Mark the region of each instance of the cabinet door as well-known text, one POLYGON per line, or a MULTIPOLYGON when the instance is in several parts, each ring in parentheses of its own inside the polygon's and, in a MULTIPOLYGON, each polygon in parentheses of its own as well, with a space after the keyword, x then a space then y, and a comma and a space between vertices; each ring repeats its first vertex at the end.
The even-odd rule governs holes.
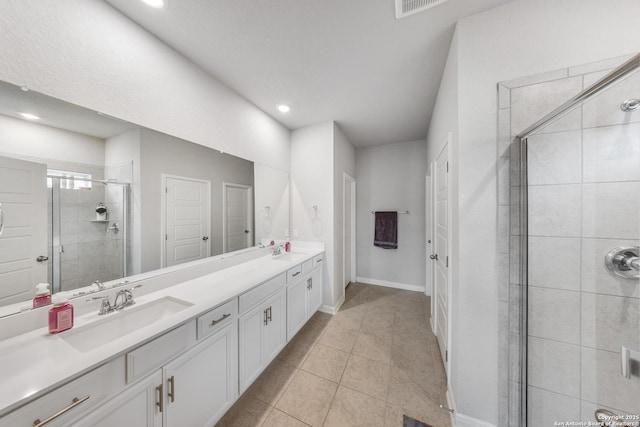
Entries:
POLYGON ((263 367, 261 358, 262 352, 263 329, 265 328, 266 312, 266 306, 262 304, 239 318, 239 383, 240 393, 243 393, 261 372, 263 367))
POLYGON ((323 283, 322 264, 320 267, 315 269, 310 275, 309 279, 311 279, 310 286, 308 292, 308 317, 310 317, 318 310, 322 303, 322 291, 323 283))
POLYGON ((165 393, 165 427, 191 426, 196 427, 213 425, 224 413, 235 399, 236 357, 236 335, 234 325, 229 325, 222 330, 196 346, 163 368, 165 393))
MULTIPOLYGON (((162 427, 162 415, 160 405, 160 400, 163 394, 159 387, 162 383, 162 371, 158 371, 133 385, 119 395, 73 425, 75 427, 102 427, 125 426, 150 427, 162 427)), ((166 398, 162 404, 166 406, 166 398)))
POLYGON ((263 330, 266 336, 263 339, 263 367, 266 367, 276 356, 282 349, 286 343, 286 297, 284 289, 271 298, 265 303, 268 315, 268 322, 267 327, 263 330))
POLYGON ((307 279, 305 278, 287 287, 287 341, 291 340, 293 337, 305 323, 307 319, 307 279))

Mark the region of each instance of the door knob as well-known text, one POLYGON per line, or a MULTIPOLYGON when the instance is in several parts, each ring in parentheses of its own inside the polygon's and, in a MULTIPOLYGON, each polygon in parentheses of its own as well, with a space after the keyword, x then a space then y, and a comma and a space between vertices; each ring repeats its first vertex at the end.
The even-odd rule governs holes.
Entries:
POLYGON ((430 257, 431 260, 438 260, 438 255, 436 254, 432 255, 430 257))
POLYGON ((36 259, 36 261, 40 263, 43 262, 48 261, 48 256, 38 256, 36 259))
POLYGON ((248 230, 244 230, 244 234, 245 233, 247 234, 251 232, 248 230))
POLYGON ((210 238, 207 236, 206 236, 202 237, 203 242, 204 241, 206 241, 210 238))

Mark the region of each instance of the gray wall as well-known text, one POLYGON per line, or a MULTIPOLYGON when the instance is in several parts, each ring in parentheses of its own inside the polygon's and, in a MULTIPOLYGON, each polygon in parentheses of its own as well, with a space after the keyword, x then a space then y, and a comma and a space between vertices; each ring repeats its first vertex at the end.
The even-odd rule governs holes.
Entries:
POLYGON ((357 200, 357 273, 359 280, 371 279, 398 284, 425 287, 425 178, 427 169, 425 140, 410 142, 398 143, 366 148, 356 149, 357 200), (399 215, 398 224, 398 249, 394 250, 373 247, 374 217, 370 211, 386 210, 411 211, 408 215, 399 215))
POLYGON ((140 170, 141 178, 141 188, 145 189, 140 199, 142 222, 142 272, 160 268, 161 252, 161 178, 162 173, 211 181, 211 255, 222 254, 222 183, 228 182, 253 186, 254 177, 253 162, 246 160, 164 134, 149 130, 141 130, 140 170))

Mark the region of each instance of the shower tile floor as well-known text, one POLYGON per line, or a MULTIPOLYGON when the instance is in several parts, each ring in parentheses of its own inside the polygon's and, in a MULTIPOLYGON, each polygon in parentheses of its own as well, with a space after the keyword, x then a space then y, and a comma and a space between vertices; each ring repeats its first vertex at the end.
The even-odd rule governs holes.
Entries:
POLYGON ((219 422, 217 426, 225 427, 236 426, 248 427, 259 426, 285 427, 312 426, 359 426, 402 427, 404 414, 435 427, 451 427, 448 413, 438 407, 441 403, 446 406, 446 380, 436 338, 428 327, 429 299, 422 293, 356 283, 351 283, 347 289, 345 302, 336 316, 317 312, 219 422))

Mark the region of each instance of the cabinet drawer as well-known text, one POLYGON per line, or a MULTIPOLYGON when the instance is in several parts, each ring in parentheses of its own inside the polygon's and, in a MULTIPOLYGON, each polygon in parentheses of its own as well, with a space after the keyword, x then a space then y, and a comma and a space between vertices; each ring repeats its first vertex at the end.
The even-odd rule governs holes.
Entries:
POLYGON ((48 420, 46 427, 60 426, 68 423, 71 419, 80 415, 106 399, 109 394, 109 365, 106 364, 70 382, 34 401, 22 407, 0 419, 0 427, 32 427, 37 424, 36 420, 43 424, 48 420))
POLYGON ((239 313, 241 314, 261 302, 266 298, 277 290, 285 286, 285 274, 282 274, 274 278, 239 296, 239 313))
POLYGON ((287 270, 287 283, 291 283, 301 277, 302 272, 302 268, 301 265, 297 265, 297 266, 287 270))
POLYGON ((322 254, 315 256, 313 259, 313 264, 314 268, 321 266, 322 263, 324 259, 324 254, 322 254))
POLYGON ((151 371, 160 367, 171 358, 195 343, 196 339, 195 326, 195 322, 192 321, 163 335, 140 347, 126 354, 126 373, 127 383, 130 383, 144 376, 151 371))
POLYGON ((197 339, 199 340, 209 335, 214 333, 235 320, 237 312, 236 311, 236 298, 212 310, 197 318, 197 339))
POLYGON ((311 272, 311 271, 314 267, 314 261, 313 259, 309 259, 302 264, 302 274, 305 275, 311 272))

